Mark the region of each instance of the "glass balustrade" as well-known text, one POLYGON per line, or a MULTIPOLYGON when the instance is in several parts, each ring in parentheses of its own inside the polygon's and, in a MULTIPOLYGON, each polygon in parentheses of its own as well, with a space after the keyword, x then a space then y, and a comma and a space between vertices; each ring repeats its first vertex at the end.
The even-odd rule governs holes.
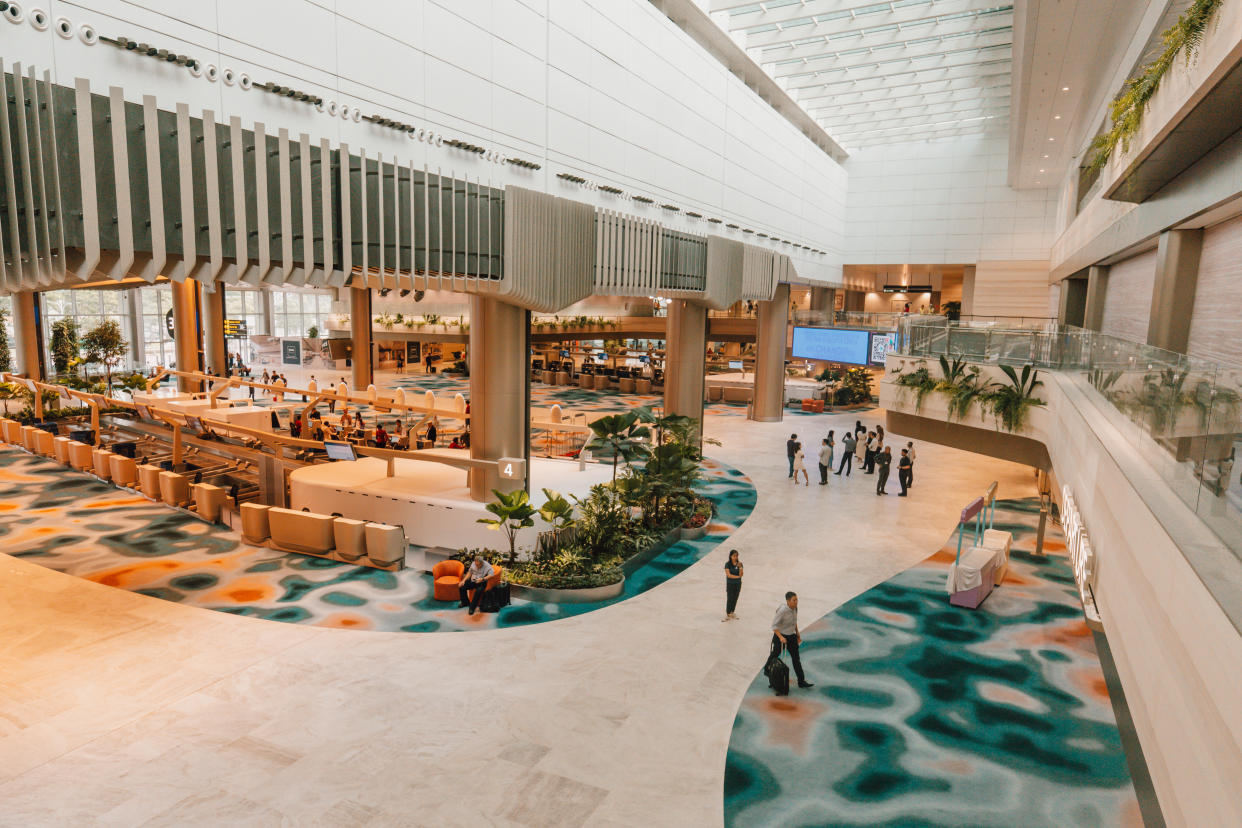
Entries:
MULTIPOLYGON (((1060 372, 1097 403, 1107 421, 1149 462, 1159 476, 1235 553, 1242 557, 1242 483, 1234 466, 1242 436, 1242 366, 1207 361, 1093 331, 1051 323, 1026 328, 971 320, 956 322, 908 316, 898 320, 898 355, 927 358, 931 364, 942 355, 979 363, 1016 366, 1030 364, 1039 369, 1060 372)), ((930 364, 933 374, 939 374, 938 365, 930 364)))

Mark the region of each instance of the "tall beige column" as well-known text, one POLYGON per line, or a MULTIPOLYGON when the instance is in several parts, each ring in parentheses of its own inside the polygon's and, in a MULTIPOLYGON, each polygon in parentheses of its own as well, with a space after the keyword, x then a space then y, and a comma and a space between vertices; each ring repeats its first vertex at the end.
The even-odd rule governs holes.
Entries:
POLYGON ((43 364, 41 341, 41 334, 38 323, 38 315, 36 307, 38 300, 37 294, 33 291, 20 291, 12 294, 13 320, 15 339, 13 344, 15 360, 14 365, 16 372, 32 379, 41 380, 46 377, 43 364))
POLYGON ((705 364, 707 307, 681 299, 674 299, 668 304, 664 388, 664 414, 678 414, 702 420, 705 382, 705 364))
POLYGON ((1185 354, 1189 341, 1190 325, 1194 307, 1199 265, 1204 233, 1203 229, 1165 231, 1160 237, 1156 265, 1156 275, 1152 299, 1147 340, 1149 345, 1185 354))
POLYGON ((1109 266, 1093 266, 1088 269, 1087 286, 1083 324, 1084 328, 1096 331, 1101 330, 1103 318, 1109 271, 1109 266))
POLYGON ((472 499, 483 502, 493 499, 492 490, 510 491, 529 486, 529 373, 528 362, 529 340, 529 319, 527 310, 488 296, 470 295, 469 365, 470 369, 470 452, 473 459, 498 460, 505 458, 524 459, 526 463, 526 479, 504 479, 496 468, 471 470, 470 491, 472 499))
POLYGON ((372 356, 373 351, 371 305, 371 289, 366 287, 352 287, 350 291, 350 323, 352 343, 352 369, 351 384, 354 389, 365 390, 373 381, 372 356))
POLYGON ((812 287, 810 293, 810 301, 809 310, 817 311, 826 315, 826 321, 831 322, 833 317, 835 294, 835 289, 827 287, 812 287))
POLYGON ((758 316, 757 349, 754 395, 749 419, 766 422, 777 422, 783 420, 786 342, 788 335, 789 301, 789 284, 779 284, 771 300, 760 302, 758 316))
POLYGON ((222 375, 226 375, 227 357, 227 349, 224 328, 225 310, 224 285, 216 282, 214 291, 208 291, 206 285, 202 284, 201 297, 202 319, 205 361, 205 367, 222 375))
MULTIPOLYGON (((198 314, 198 283, 192 279, 187 279, 183 282, 171 281, 173 315, 175 335, 176 370, 200 372, 203 368, 201 360, 201 332, 198 314)), ((197 392, 203 390, 201 382, 178 377, 178 389, 183 392, 197 392)))
POLYGON ((966 317, 974 313, 974 294, 976 271, 976 265, 966 265, 963 269, 963 277, 961 307, 961 316, 966 317))

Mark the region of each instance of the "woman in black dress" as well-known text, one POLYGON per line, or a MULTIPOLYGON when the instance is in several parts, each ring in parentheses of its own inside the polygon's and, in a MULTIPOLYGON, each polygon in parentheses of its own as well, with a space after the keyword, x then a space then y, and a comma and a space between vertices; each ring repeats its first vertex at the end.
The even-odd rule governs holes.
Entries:
POLYGON ((730 551, 728 560, 724 568, 726 572, 726 615, 721 621, 735 620, 739 617, 734 613, 740 592, 743 572, 743 567, 740 562, 738 550, 734 549, 730 551))

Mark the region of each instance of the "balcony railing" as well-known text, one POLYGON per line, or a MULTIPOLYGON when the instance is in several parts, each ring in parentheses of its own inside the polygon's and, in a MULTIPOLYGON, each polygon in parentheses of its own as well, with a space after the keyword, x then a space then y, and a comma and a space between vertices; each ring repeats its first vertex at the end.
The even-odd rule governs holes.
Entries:
MULTIPOLYGON (((940 356, 996 365, 1026 365, 1072 375, 1095 400, 1110 422, 1140 452, 1167 485, 1236 553, 1242 558, 1242 484, 1236 478, 1234 465, 1242 432, 1242 366, 1204 360, 1101 333, 1052 323, 1038 329, 1008 328, 988 325, 930 322, 914 317, 899 321, 897 354, 938 360, 940 356)), ((934 376, 940 374, 940 366, 928 365, 934 376)))

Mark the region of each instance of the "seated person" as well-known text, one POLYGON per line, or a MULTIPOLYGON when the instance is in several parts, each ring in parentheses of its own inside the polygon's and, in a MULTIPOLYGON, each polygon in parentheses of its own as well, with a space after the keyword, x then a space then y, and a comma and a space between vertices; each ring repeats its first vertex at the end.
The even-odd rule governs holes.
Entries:
POLYGON ((451 441, 448 448, 453 449, 460 449, 468 447, 463 445, 458 437, 455 436, 451 441))
POLYGON ((460 607, 469 606, 469 615, 473 615, 482 599, 486 580, 493 575, 495 571, 492 565, 483 559, 481 555, 475 554, 473 561, 466 571, 459 586, 460 607), (469 600, 468 591, 474 590, 473 600, 469 600))
POLYGON ((354 421, 348 410, 349 409, 344 409, 340 419, 340 426, 345 430, 352 428, 354 421))
POLYGON ((465 430, 460 436, 459 440, 462 448, 470 448, 470 434, 469 430, 465 430))
POLYGON ((374 442, 378 448, 387 448, 389 440, 389 435, 384 429, 382 424, 377 423, 377 424, 374 434, 374 442))
POLYGON ((301 436, 303 426, 300 413, 295 417, 290 426, 290 433, 291 437, 298 438, 301 436))

